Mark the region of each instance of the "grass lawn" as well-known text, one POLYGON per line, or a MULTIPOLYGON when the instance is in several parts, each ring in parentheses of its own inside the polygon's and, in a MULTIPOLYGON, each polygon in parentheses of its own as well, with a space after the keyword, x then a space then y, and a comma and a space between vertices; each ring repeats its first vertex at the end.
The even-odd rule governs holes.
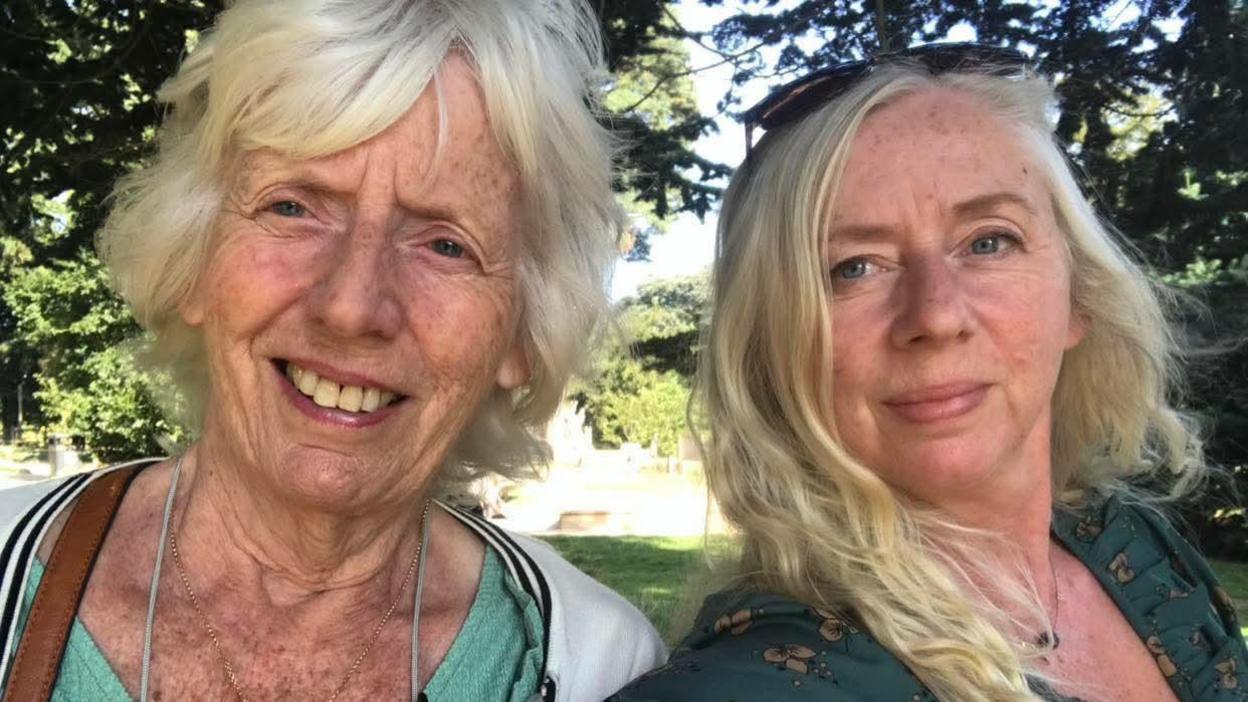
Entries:
POLYGON ((660 632, 665 634, 672 614, 680 604, 684 586, 689 576, 701 562, 703 537, 618 537, 596 536, 548 536, 543 539, 550 543, 571 563, 624 596, 646 615, 660 632))
MULTIPOLYGON (((702 561, 702 537, 616 537, 594 536, 552 536, 545 538, 571 562, 624 596, 649 617, 663 635, 673 613, 680 606, 684 588, 689 576, 702 561)), ((1241 622, 1248 623, 1248 564, 1214 560, 1212 565, 1222 584, 1229 592, 1236 603, 1241 622)))
MULTIPOLYGON (((1241 624, 1248 624, 1248 563, 1240 563, 1216 560, 1212 560, 1211 564, 1222 585, 1228 591, 1235 603, 1241 624)), ((1241 631, 1248 637, 1248 626, 1241 631)))

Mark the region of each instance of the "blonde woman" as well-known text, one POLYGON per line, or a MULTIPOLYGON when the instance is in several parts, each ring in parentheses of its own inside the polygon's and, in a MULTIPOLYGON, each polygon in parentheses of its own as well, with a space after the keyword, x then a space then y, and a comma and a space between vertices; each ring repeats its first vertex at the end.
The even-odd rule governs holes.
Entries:
POLYGON ((1211 702, 1248 699, 1248 660, 1230 602, 1205 563, 1134 486, 1144 481, 1171 485, 1167 497, 1190 491, 1203 472, 1197 441, 1168 401, 1176 381, 1174 336, 1163 313, 1163 297, 1087 204, 1050 133, 1052 87, 1013 52, 971 45, 930 45, 883 60, 830 68, 780 90, 746 116, 767 131, 733 179, 721 215, 714 309, 701 370, 702 398, 712 431, 705 458, 708 481, 725 514, 740 530, 744 551, 737 581, 706 601, 697 623, 665 666, 627 687, 614 701, 835 700, 981 702, 1056 700, 1211 702))
POLYGON ((611 186, 611 140, 591 109, 602 74, 597 18, 584 0, 240 0, 231 3, 160 93, 170 109, 153 162, 121 183, 98 245, 116 284, 191 399, 199 421, 196 440, 184 453, 0 493, 0 627, 5 700, 401 700, 529 702, 597 700, 661 660, 665 650, 647 620, 623 599, 576 570, 540 541, 512 534, 434 499, 448 482, 488 471, 519 471, 539 450, 535 429, 548 420, 605 304, 604 278, 613 256, 618 217, 611 186))

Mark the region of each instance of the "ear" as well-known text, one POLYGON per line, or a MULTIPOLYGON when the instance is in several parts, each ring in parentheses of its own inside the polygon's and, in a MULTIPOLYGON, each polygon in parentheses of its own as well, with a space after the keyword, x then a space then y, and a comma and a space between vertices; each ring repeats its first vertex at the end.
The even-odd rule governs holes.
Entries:
POLYGON ((179 301, 177 306, 179 314, 184 323, 193 328, 201 326, 205 316, 205 311, 199 284, 195 282, 179 301))
POLYGON ((1064 350, 1068 350, 1072 349, 1082 341, 1091 325, 1091 320, 1086 312, 1076 307, 1072 307, 1068 324, 1068 328, 1066 342, 1064 350))
POLYGON ((530 369, 524 343, 518 337, 503 359, 498 369, 496 380, 499 387, 505 390, 513 390, 527 383, 530 377, 530 369))

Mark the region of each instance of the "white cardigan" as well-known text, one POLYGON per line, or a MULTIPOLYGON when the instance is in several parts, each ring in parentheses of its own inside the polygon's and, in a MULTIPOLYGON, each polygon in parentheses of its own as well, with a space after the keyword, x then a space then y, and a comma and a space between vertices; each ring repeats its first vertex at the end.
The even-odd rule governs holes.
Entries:
MULTIPOLYGON (((511 576, 536 601, 542 616, 546 641, 543 683, 530 702, 599 702, 632 679, 664 662, 667 651, 653 627, 639 611, 617 594, 584 574, 559 556, 550 545, 529 537, 511 533, 481 518, 439 503, 446 511, 480 536, 498 555, 511 576)), ((0 631, 4 644, 0 665, 0 680, 6 680, 16 646, 14 636, 24 587, 39 544, 51 523, 91 481, 112 469, 153 460, 147 459, 102 470, 0 491, 0 631)))

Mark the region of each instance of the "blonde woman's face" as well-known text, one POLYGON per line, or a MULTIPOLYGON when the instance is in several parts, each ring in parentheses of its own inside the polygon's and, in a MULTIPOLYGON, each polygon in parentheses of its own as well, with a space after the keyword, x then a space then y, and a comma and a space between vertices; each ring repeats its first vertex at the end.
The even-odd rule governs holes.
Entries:
POLYGON ((487 395, 497 387, 511 388, 523 383, 527 372, 518 333, 520 311, 516 273, 521 221, 518 177, 495 141, 475 78, 464 61, 450 57, 440 71, 446 134, 438 151, 438 105, 431 87, 401 119, 375 138, 342 152, 307 161, 292 160, 274 152, 255 152, 247 157, 217 223, 206 269, 181 311, 187 322, 203 330, 211 379, 204 442, 239 465, 259 467, 262 478, 294 499, 336 509, 364 508, 407 498, 426 484, 487 395))
POLYGON ((1019 495, 1048 486, 1051 401, 1064 353, 1080 341, 1083 329, 1071 308, 1068 263, 1041 169, 1009 125, 968 94, 935 89, 907 96, 870 114, 853 142, 826 245, 832 294, 833 362, 832 398, 837 433, 846 448, 893 486, 916 499, 945 507, 1002 493, 1019 495))

